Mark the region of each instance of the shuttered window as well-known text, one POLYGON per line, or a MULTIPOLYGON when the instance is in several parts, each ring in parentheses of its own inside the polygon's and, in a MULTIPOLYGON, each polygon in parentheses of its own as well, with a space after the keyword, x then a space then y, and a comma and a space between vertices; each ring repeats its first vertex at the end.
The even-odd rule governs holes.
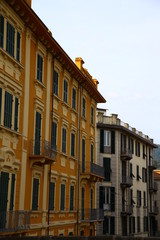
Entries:
POLYGON ((72 108, 76 110, 76 92, 75 88, 72 88, 72 108))
POLYGON ((74 186, 70 186, 70 209, 71 211, 74 210, 74 186))
POLYGON ((66 153, 66 129, 64 128, 62 128, 62 152, 65 153, 66 153))
POLYGON ((4 228, 6 223, 6 213, 7 209, 8 195, 8 189, 9 177, 9 173, 5 172, 0 172, 0 228, 4 228))
POLYGON ((41 114, 38 112, 36 112, 36 117, 35 132, 35 146, 34 151, 35 155, 40 155, 40 146, 41 132, 41 114))
POLYGON ((7 39, 6 46, 6 50, 13 58, 14 56, 14 51, 15 37, 15 30, 13 26, 8 22, 7 23, 7 36, 6 40, 7 39))
POLYGON ((103 209, 103 205, 105 202, 104 188, 105 187, 101 186, 99 188, 99 208, 102 209, 103 209))
POLYGON ((43 76, 43 58, 39 55, 41 54, 37 54, 37 81, 38 79, 41 83, 42 82, 43 76))
POLYGON ((67 104, 68 100, 68 84, 67 80, 64 79, 63 93, 63 98, 64 102, 66 102, 67 104))
POLYGON ((83 96, 82 103, 82 116, 85 117, 86 115, 86 101, 84 97, 83 96))
POLYGON ((113 187, 110 188, 111 192, 110 197, 111 197, 110 201, 111 205, 111 211, 115 211, 115 188, 113 187))
POLYGON ((61 184, 61 195, 60 206, 60 210, 63 211, 65 210, 65 185, 63 184, 61 184))
POLYGON ((20 34, 21 33, 17 32, 17 43, 16 56, 17 61, 21 62, 20 61, 20 34))
POLYGON ((90 208, 93 209, 93 189, 91 189, 90 192, 90 208))
POLYGON ((110 181, 111 179, 111 169, 110 162, 110 158, 103 158, 103 166, 105 170, 105 181, 110 181))
POLYGON ((53 93, 58 96, 58 75, 57 71, 54 70, 53 73, 53 93))
POLYGON ((54 210, 54 206, 55 196, 55 183, 54 182, 50 182, 50 186, 49 201, 49 208, 50 210, 54 210))
POLYGON ((15 110, 14 123, 14 130, 17 131, 18 129, 18 107, 19 105, 18 98, 15 98, 15 110))
POLYGON ((91 165, 93 162, 93 144, 91 144, 91 165))
POLYGON ((11 183, 11 187, 10 200, 10 210, 13 210, 14 204, 14 199, 15 185, 15 174, 12 174, 11 183))
POLYGON ((51 140, 51 145, 52 149, 56 149, 57 141, 57 124, 54 122, 52 122, 52 127, 51 140))
POLYGON ((81 219, 84 220, 84 216, 85 202, 85 190, 83 187, 81 190, 81 219))
POLYGON ((110 217, 110 235, 114 235, 115 233, 115 217, 110 217))
POLYGON ((86 140, 82 139, 82 171, 84 174, 85 170, 85 141, 86 140))
POLYGON ((91 124, 95 123, 94 122, 94 110, 92 106, 91 107, 91 124))
POLYGON ((33 184, 32 199, 32 210, 38 210, 38 204, 39 190, 39 179, 33 178, 33 184))
POLYGON ((102 129, 100 129, 100 152, 103 153, 104 153, 104 130, 102 129))
POLYGON ((115 131, 111 131, 111 154, 115 154, 115 131))
POLYGON ((4 114, 4 126, 9 127, 7 128, 11 128, 12 126, 12 107, 13 97, 10 93, 6 92, 5 93, 5 99, 4 114))
POLYGON ((73 156, 74 158, 75 154, 75 134, 73 133, 71 133, 71 156, 73 156))
POLYGON ((0 88, 0 125, 1 123, 1 117, 2 111, 1 113, 2 105, 2 88, 0 88))
POLYGON ((0 13, 0 47, 3 48, 4 42, 4 18, 0 13))

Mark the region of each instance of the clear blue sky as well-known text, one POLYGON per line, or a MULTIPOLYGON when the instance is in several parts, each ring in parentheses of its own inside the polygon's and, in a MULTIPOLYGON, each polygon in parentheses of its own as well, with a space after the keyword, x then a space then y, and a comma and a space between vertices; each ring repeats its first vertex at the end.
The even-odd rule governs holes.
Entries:
POLYGON ((53 36, 74 62, 75 57, 82 57, 85 62, 84 67, 87 68, 91 75, 99 81, 99 85, 98 89, 108 102, 97 106, 108 109, 108 114, 117 113, 121 120, 152 138, 156 144, 160 143, 160 1, 158 0, 59 0, 32 0, 32 8, 51 31, 53 36))

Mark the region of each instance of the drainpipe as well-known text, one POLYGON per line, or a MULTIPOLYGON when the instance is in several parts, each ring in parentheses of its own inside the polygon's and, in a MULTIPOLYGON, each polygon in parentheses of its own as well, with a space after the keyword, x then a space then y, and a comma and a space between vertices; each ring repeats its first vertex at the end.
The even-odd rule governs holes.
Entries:
POLYGON ((80 183, 80 143, 81 131, 80 133, 81 127, 81 94, 82 88, 83 87, 79 86, 79 121, 78 125, 79 123, 79 128, 78 143, 78 158, 77 173, 78 177, 77 182, 77 237, 79 234, 78 235, 79 230, 79 199, 80 183))
MULTIPOLYGON (((51 176, 51 165, 52 165, 50 162, 49 177, 49 187, 48 192, 49 190, 48 199, 48 235, 49 237, 49 232, 50 218, 50 190, 51 176)), ((54 87, 52 83, 52 98, 51 113, 51 140, 52 138, 52 128, 53 114, 53 105, 54 93, 53 91, 54 87)), ((52 59, 53 61, 53 76, 54 74, 54 58, 52 59)))

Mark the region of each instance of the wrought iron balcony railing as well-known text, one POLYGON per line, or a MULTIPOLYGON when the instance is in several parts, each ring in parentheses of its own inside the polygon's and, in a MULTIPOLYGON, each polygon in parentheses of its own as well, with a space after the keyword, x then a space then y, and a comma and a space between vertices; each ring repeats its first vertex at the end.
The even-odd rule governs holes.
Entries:
POLYGON ((30 211, 22 211, 18 210, 16 211, 0 212, 0 232, 6 232, 26 230, 30 228, 30 211))
POLYGON ((80 219, 83 223, 83 221, 85 222, 96 221, 100 221, 104 219, 104 214, 103 209, 81 209, 81 217, 80 219))
POLYGON ((31 140, 30 143, 30 151, 29 149, 30 158, 36 158, 36 159, 40 158, 44 158, 47 160, 43 163, 45 164, 48 164, 56 160, 57 152, 57 147, 53 145, 51 145, 51 143, 45 140, 35 141, 36 140, 31 140))
POLYGON ((99 165, 98 165, 94 163, 88 162, 84 162, 86 163, 82 163, 81 166, 81 174, 87 174, 96 176, 102 178, 104 178, 104 168, 99 165))
POLYGON ((132 158, 132 151, 130 149, 126 148, 124 149, 122 149, 121 152, 121 159, 124 160, 131 160, 132 158))
POLYGON ((157 215, 159 212, 159 208, 156 206, 152 206, 150 210, 149 209, 149 214, 152 215, 157 215))
POLYGON ((158 191, 158 186, 157 182, 150 182, 149 185, 149 191, 151 192, 155 191, 154 192, 158 191))
POLYGON ((122 180, 121 185, 123 187, 131 187, 133 185, 133 181, 132 177, 128 176, 122 176, 122 180))
POLYGON ((131 205, 124 205, 126 204, 122 205, 122 208, 121 215, 129 215, 133 214, 133 205, 129 204, 131 205))

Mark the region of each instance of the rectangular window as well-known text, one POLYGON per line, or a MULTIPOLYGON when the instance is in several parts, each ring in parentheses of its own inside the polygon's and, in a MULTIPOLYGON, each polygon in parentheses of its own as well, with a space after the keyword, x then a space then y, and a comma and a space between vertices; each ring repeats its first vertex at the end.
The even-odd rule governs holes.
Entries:
POLYGON ((39 54, 37 54, 37 81, 38 79, 41 83, 42 82, 43 76, 43 59, 41 55, 39 54))
POLYGON ((71 156, 74 157, 75 157, 75 134, 73 133, 71 133, 71 156))
POLYGON ((17 131, 18 129, 18 107, 19 105, 18 98, 15 98, 15 110, 14 123, 14 130, 17 131))
POLYGON ((93 144, 91 144, 91 165, 93 162, 93 144))
POLYGON ((72 108, 76 110, 76 92, 75 88, 72 88, 72 108))
POLYGON ((21 33, 17 32, 17 43, 16 56, 16 60, 20 62, 20 34, 21 33))
POLYGON ((4 213, 3 214, 3 217, 1 214, 2 218, 1 216, 0 227, 0 229, 5 228, 7 215, 6 211, 7 211, 8 194, 9 177, 9 173, 5 172, 0 172, 0 212, 4 213))
POLYGON ((36 155, 40 155, 40 147, 41 143, 40 145, 41 137, 41 114, 38 112, 36 112, 36 116, 35 129, 35 139, 34 154, 36 155))
POLYGON ((110 162, 110 158, 103 158, 103 165, 105 173, 105 179, 103 180, 107 181, 110 181, 111 179, 111 169, 110 162))
POLYGON ((14 205, 14 199, 15 185, 15 174, 12 174, 11 183, 11 187, 10 200, 10 211, 13 211, 14 205))
POLYGON ((148 231, 148 217, 146 216, 144 216, 143 221, 144 232, 148 231))
POLYGON ((38 210, 38 205, 39 191, 39 179, 33 178, 33 184, 32 199, 32 210, 38 210))
POLYGON ((0 13, 0 47, 3 48, 4 40, 4 18, 0 13))
POLYGON ((85 207, 85 190, 82 186, 81 193, 81 219, 84 220, 84 216, 85 212, 84 213, 85 209, 84 211, 85 207))
POLYGON ((140 142, 136 141, 136 156, 140 157, 140 142))
POLYGON ((110 146, 110 131, 108 131, 104 130, 104 146, 110 146))
POLYGON ((90 192, 90 208, 93 209, 93 189, 91 189, 90 192))
POLYGON ((6 50, 13 58, 14 56, 14 51, 15 37, 15 30, 13 26, 8 22, 7 23, 7 39, 6 46, 6 50))
POLYGON ((124 153, 126 150, 126 136, 123 134, 121 134, 121 153, 124 153))
POLYGON ((55 183, 54 182, 50 182, 50 188, 49 201, 49 208, 50 210, 54 210, 54 206, 55 192, 55 183))
POLYGON ((5 93, 5 100, 4 115, 4 126, 9 127, 7 128, 11 128, 12 126, 12 107, 13 97, 10 93, 6 92, 5 93))
POLYGON ((65 185, 63 184, 61 184, 61 193, 60 206, 60 210, 63 211, 65 210, 65 185))
POLYGON ((140 207, 141 205, 141 191, 137 190, 137 207, 140 207))
POLYGON ((91 107, 91 124, 95 123, 94 122, 94 110, 92 106, 91 107))
POLYGON ((146 192, 144 190, 143 195, 143 206, 146 207, 146 192))
POLYGON ((56 149, 57 141, 57 124, 54 122, 52 122, 52 128, 51 141, 51 145, 52 149, 56 149))
POLYGON ((82 100, 82 116, 85 117, 86 115, 86 101, 84 97, 82 100))
POLYGON ((70 209, 71 211, 74 210, 74 186, 70 186, 70 209))
POLYGON ((137 178, 138 182, 140 178, 141 179, 140 175, 139 174, 139 166, 137 164, 137 178))
POLYGON ((54 70, 53 73, 53 93, 58 96, 58 75, 57 71, 54 70))
POLYGON ((64 128, 62 128, 62 152, 65 153, 66 153, 66 129, 64 128))
POLYGON ((147 182, 147 169, 146 168, 142 168, 142 180, 143 182, 147 182))
POLYGON ((84 174, 85 170, 85 139, 82 139, 82 171, 84 174))
POLYGON ((0 126, 1 124, 1 117, 2 111, 1 113, 2 105, 2 88, 0 88, 0 126))
POLYGON ((140 216, 138 216, 137 219, 137 232, 140 232, 140 216))
POLYGON ((64 79, 64 84, 63 88, 64 86, 63 93, 63 100, 66 104, 68 101, 68 84, 67 80, 64 79))

